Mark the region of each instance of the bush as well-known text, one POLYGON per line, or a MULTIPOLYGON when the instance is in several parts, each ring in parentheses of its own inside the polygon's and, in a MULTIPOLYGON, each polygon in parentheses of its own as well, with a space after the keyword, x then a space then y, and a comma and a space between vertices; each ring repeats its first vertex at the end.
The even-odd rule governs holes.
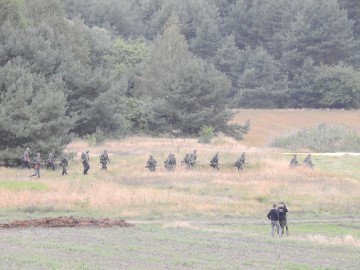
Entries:
POLYGON ((213 127, 209 126, 203 126, 200 131, 199 134, 199 140, 198 138, 199 143, 208 144, 210 143, 212 138, 215 136, 214 129, 213 127))
POLYGON ((338 151, 347 152, 360 152, 360 135, 355 131, 344 125, 336 124, 328 124, 324 123, 312 128, 305 128, 295 132, 292 134, 276 138, 270 145, 270 147, 276 147, 294 151, 302 149, 306 149, 317 152, 340 152, 338 151))

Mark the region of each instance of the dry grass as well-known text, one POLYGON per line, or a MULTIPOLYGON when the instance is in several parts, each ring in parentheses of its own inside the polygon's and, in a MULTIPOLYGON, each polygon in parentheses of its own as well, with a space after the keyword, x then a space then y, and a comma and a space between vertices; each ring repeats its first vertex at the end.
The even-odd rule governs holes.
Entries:
POLYGON ((40 180, 28 177, 30 171, 0 168, 0 181, 39 181, 47 186, 46 190, 39 191, 26 188, 18 190, 0 189, 0 208, 5 209, 48 208, 58 210, 95 211, 127 217, 154 216, 167 217, 190 216, 227 216, 260 215, 266 214, 271 203, 285 200, 291 207, 292 213, 319 213, 358 214, 360 207, 360 182, 350 178, 343 178, 323 172, 308 170, 304 168, 288 169, 288 161, 272 150, 247 147, 240 143, 227 138, 218 138, 210 145, 200 145, 193 139, 166 139, 132 138, 119 141, 111 141, 100 147, 89 147, 85 141, 76 141, 68 146, 68 150, 79 152, 77 160, 70 164, 69 175, 62 178, 59 171, 45 171, 40 180), (175 153, 179 164, 185 153, 198 148, 198 159, 202 161, 200 168, 190 171, 179 166, 175 172, 167 173, 161 165, 155 173, 149 173, 145 167, 148 154, 154 154, 160 166, 169 152, 175 153), (89 149, 91 154, 90 175, 83 176, 79 155, 83 149, 89 149), (238 172, 232 165, 241 151, 246 151, 249 164, 244 172, 238 172), (111 160, 108 171, 101 171, 98 157, 104 148, 109 151, 111 160), (220 151, 221 170, 217 172, 208 169, 208 162, 216 151, 220 151))
POLYGON ((245 138, 244 143, 249 146, 265 146, 276 137, 297 129, 309 127, 313 127, 321 123, 344 124, 354 128, 360 130, 360 110, 301 110, 289 109, 287 110, 239 110, 234 120, 235 122, 242 123, 248 119, 251 121, 251 129, 249 133, 245 138))
POLYGON ((343 237, 327 237, 323 235, 308 235, 307 238, 309 240, 312 242, 317 243, 329 245, 346 246, 360 247, 360 240, 355 238, 351 235, 347 235, 343 237))

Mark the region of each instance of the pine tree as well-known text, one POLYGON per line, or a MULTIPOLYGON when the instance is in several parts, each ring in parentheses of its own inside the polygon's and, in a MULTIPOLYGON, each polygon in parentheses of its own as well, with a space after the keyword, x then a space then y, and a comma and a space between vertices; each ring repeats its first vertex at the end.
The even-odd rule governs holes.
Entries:
POLYGON ((0 90, 0 159, 1 165, 13 166, 19 163, 25 148, 30 147, 34 151, 46 154, 52 149, 55 149, 56 153, 60 154, 70 139, 69 132, 73 124, 73 120, 65 115, 66 109, 67 110, 63 84, 59 78, 47 83, 42 75, 35 75, 30 73, 29 69, 24 68, 15 63, 9 63, 5 66, 0 68, 0 82, 2 82, 0 90))

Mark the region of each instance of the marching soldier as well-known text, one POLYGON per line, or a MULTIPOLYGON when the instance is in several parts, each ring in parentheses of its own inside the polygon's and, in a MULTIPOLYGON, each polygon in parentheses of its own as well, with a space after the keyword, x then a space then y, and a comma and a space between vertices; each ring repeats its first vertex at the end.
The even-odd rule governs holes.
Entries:
POLYGON ((220 153, 216 152, 215 156, 211 159, 210 163, 210 167, 212 167, 214 169, 219 170, 218 164, 219 166, 218 158, 218 154, 220 153))
POLYGON ((86 175, 88 174, 88 170, 90 169, 89 160, 89 150, 86 150, 86 152, 83 152, 81 156, 81 158, 83 166, 83 174, 86 175))
POLYGON ((107 170, 107 165, 108 161, 110 164, 110 160, 108 156, 107 150, 103 150, 105 151, 100 155, 100 162, 102 165, 101 171, 102 170, 107 170))
POLYGON ((154 158, 153 155, 150 155, 148 161, 147 160, 147 164, 146 168, 150 169, 148 170, 154 172, 156 170, 157 162, 154 158))

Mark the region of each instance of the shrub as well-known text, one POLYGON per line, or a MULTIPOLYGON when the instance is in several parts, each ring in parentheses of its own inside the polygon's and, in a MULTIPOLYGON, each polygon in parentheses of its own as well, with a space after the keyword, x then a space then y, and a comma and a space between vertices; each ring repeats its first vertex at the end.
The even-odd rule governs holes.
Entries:
POLYGON ((270 145, 270 147, 274 147, 281 148, 293 151, 301 149, 306 149, 318 152, 332 152, 347 151, 356 152, 360 151, 360 135, 355 131, 344 125, 336 124, 328 124, 324 123, 312 128, 305 128, 297 131, 291 134, 276 138, 270 145))
POLYGON ((210 143, 212 138, 215 136, 214 129, 213 127, 204 125, 206 126, 204 126, 202 127, 199 133, 199 140, 198 138, 199 143, 208 144, 210 143))

